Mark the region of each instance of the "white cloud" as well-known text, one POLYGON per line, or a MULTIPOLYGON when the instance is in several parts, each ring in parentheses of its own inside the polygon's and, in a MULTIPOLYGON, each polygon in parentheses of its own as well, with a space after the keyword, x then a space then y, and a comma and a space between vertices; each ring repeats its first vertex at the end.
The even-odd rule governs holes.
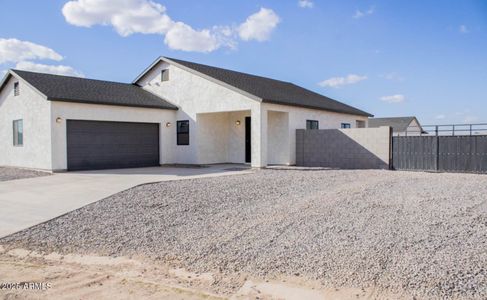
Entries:
POLYGON ((27 61, 22 61, 16 64, 15 69, 43 73, 53 74, 58 75, 62 75, 80 77, 84 77, 84 75, 73 68, 69 66, 61 65, 52 65, 40 64, 27 61))
POLYGON ((267 40, 278 22, 279 18, 272 10, 263 8, 257 13, 249 17, 246 22, 238 27, 219 26, 198 30, 183 22, 174 21, 167 13, 165 6, 150 0, 126 0, 118 1, 115 5, 113 0, 71 0, 64 5, 62 11, 67 22, 75 26, 90 27, 97 25, 112 26, 119 35, 126 37, 136 33, 147 34, 157 34, 165 36, 164 41, 168 47, 175 50, 201 52, 211 52, 222 47, 236 48, 235 38, 238 33, 244 41, 255 39, 261 41, 267 40), (252 24, 260 28, 252 28, 252 24))
POLYGON ((319 85, 323 87, 327 87, 338 88, 343 86, 348 85, 354 84, 367 79, 367 76, 363 76, 354 74, 351 74, 345 77, 336 77, 330 78, 319 83, 319 85))
POLYGON ((192 28, 184 23, 178 22, 168 31, 165 37, 165 42, 171 49, 175 49, 185 51, 211 52, 219 48, 220 44, 216 36, 208 30, 197 31, 192 28))
POLYGON ((10 39, 0 39, 0 64, 5 63, 13 63, 24 60, 41 59, 46 59, 58 61, 62 60, 64 58, 62 56, 53 50, 47 47, 30 42, 26 41, 22 41, 17 39, 12 38, 10 39))
POLYGON ((314 5, 313 1, 309 0, 299 0, 298 3, 299 7, 304 8, 313 8, 314 6, 314 5))
POLYGON ((62 8, 62 12, 67 22, 73 25, 85 27, 90 27, 97 24, 108 25, 112 25, 119 34, 123 36, 127 36, 136 33, 150 34, 165 33, 171 28, 173 22, 166 14, 166 8, 162 5, 151 1, 143 0, 123 0, 116 3, 112 0, 73 0, 66 3, 62 8))
POLYGON ((280 20, 279 16, 271 9, 261 8, 260 11, 248 17, 246 21, 239 26, 238 31, 240 38, 245 41, 253 40, 262 41, 268 40, 273 31, 277 26, 279 24, 280 20))
POLYGON ((387 80, 401 82, 405 80, 403 76, 396 72, 390 72, 392 73, 388 73, 384 74, 378 76, 382 78, 383 78, 387 80))
POLYGON ((4 77, 6 75, 7 71, 8 70, 3 70, 1 71, 0 72, 0 79, 4 77))
POLYGON ((357 9, 355 12, 355 15, 352 17, 358 19, 366 16, 371 15, 375 12, 375 6, 374 8, 373 6, 368 9, 369 10, 363 11, 357 9))
POLYGON ((440 115, 435 116, 435 119, 440 120, 442 120, 446 118, 447 117, 443 114, 438 114, 440 115))
MULTIPOLYGON (((35 63, 31 60, 45 60, 60 61, 64 58, 53 49, 27 41, 23 41, 13 38, 11 39, 0 39, 0 64, 12 63, 16 63, 15 67, 16 69, 27 70, 37 72, 77 76, 82 76, 84 75, 69 66, 61 65, 50 65, 35 63)), ((3 77, 7 71, 0 71, 0 77, 3 77)))
POLYGON ((397 95, 385 96, 381 97, 380 100, 381 100, 388 103, 401 103, 405 101, 405 96, 401 94, 395 94, 397 95))
POLYGON ((469 33, 470 32, 467 26, 465 25, 460 25, 459 30, 460 33, 465 34, 469 33))

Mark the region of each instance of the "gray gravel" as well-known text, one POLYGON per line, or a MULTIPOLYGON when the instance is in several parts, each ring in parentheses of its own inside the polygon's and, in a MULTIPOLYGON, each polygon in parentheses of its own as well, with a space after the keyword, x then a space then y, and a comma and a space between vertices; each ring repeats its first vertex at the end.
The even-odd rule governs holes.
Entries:
POLYGON ((0 167, 0 182, 5 181, 29 178, 52 175, 50 174, 51 173, 38 171, 23 169, 8 167, 0 167))
POLYGON ((176 264, 194 271, 218 271, 229 274, 239 272, 262 276, 279 274, 303 276, 321 281, 325 286, 344 287, 373 287, 394 292, 403 292, 422 298, 443 298, 487 299, 487 176, 464 174, 441 174, 375 171, 345 171, 261 170, 254 174, 159 183, 133 188, 49 222, 0 240, 0 244, 16 247, 20 246, 43 251, 94 253, 105 255, 144 255, 176 264))

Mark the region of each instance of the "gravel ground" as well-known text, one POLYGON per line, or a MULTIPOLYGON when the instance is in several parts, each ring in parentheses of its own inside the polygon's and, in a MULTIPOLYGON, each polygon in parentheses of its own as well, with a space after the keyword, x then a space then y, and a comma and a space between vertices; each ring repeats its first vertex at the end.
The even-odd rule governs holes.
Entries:
POLYGON ((443 298, 487 299, 487 176, 464 174, 440 174, 380 171, 344 171, 262 170, 253 174, 159 183, 137 187, 113 196, 49 222, 0 240, 0 244, 10 247, 24 247, 48 252, 55 251, 66 253, 94 253, 102 255, 143 255, 180 265, 194 271, 218 271, 228 274, 239 272, 260 276, 275 274, 293 275, 318 280, 328 287, 371 287, 426 298, 443 298))
POLYGON ((37 177, 50 175, 50 173, 38 171, 23 169, 14 168, 8 167, 0 167, 0 182, 5 181, 20 179, 37 177))

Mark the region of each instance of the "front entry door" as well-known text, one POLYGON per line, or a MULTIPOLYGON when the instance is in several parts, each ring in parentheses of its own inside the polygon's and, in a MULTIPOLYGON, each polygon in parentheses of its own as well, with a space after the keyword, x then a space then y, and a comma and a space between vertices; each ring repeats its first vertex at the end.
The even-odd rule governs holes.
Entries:
POLYGON ((251 163, 251 117, 246 117, 245 120, 245 162, 247 163, 251 163))

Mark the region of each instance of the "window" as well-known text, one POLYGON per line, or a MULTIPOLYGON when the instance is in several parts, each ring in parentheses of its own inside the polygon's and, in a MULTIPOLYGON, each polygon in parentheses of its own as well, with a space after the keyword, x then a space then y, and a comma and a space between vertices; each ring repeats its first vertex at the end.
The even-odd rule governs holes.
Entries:
POLYGON ((19 83, 20 82, 15 82, 14 85, 14 96, 18 96, 20 94, 19 83))
POLYGON ((161 72, 161 79, 162 83, 164 81, 169 81, 169 70, 167 69, 163 70, 161 72))
POLYGON ((312 130, 319 129, 319 122, 315 120, 307 120, 306 123, 306 129, 308 130, 312 130))
POLYGON ((365 121, 357 120, 356 123, 356 127, 359 128, 365 128, 365 121))
POLYGON ((13 145, 16 146, 23 146, 23 121, 21 120, 16 120, 14 121, 13 122, 13 145))
POLYGON ((177 121, 177 145, 189 145, 189 121, 185 120, 186 121, 177 121))
POLYGON ((351 124, 349 123, 342 123, 341 126, 342 129, 346 129, 351 128, 351 124))

